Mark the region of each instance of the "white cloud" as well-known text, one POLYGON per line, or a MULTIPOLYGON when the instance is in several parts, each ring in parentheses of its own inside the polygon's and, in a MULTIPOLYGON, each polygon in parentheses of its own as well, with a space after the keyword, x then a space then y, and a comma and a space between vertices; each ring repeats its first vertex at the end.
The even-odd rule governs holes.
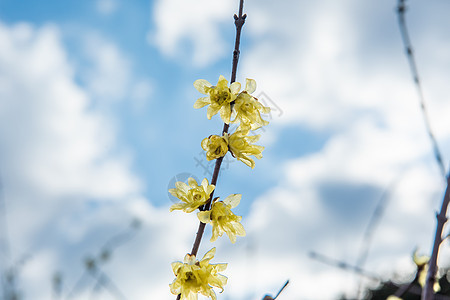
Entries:
MULTIPOLYGON (((254 48, 248 49, 239 71, 242 77, 254 77, 263 91, 284 110, 283 116, 272 121, 269 134, 286 126, 300 126, 329 133, 331 137, 319 152, 289 160, 283 166, 279 184, 257 199, 244 222, 248 235, 232 245, 224 238, 217 242, 218 252, 214 262, 228 262, 229 285, 221 296, 225 299, 261 299, 265 293, 275 293, 287 279, 292 280, 282 299, 331 299, 343 292, 353 295, 356 290, 355 276, 311 260, 306 253, 313 250, 351 263, 355 262, 365 227, 382 192, 398 176, 402 176, 393 190, 379 228, 376 232, 366 268, 388 278, 399 272, 411 271, 410 253, 418 245, 423 252, 429 250, 434 224, 434 210, 440 202, 443 186, 433 161, 400 42, 396 53, 381 49, 387 44, 378 41, 371 26, 383 20, 383 39, 399 40, 392 4, 386 0, 372 8, 355 1, 334 2, 330 0, 307 4, 296 1, 269 1, 247 2, 249 15, 246 27, 255 39, 254 48)), ((76 85, 56 28, 50 26, 39 29, 26 25, 8 27, 0 25, 0 130, 2 163, 15 247, 15 253, 27 252, 28 247, 39 249, 30 265, 23 270, 24 289, 32 291, 36 299, 48 299, 47 279, 38 270, 61 268, 66 275, 66 293, 84 269, 79 263, 86 252, 94 253, 109 237, 124 227, 133 215, 143 220, 143 227, 137 237, 119 249, 105 269, 129 299, 174 299, 167 288, 173 277, 168 262, 181 259, 190 247, 197 228, 195 216, 167 212, 167 208, 155 209, 140 195, 141 183, 129 170, 129 156, 115 154, 116 140, 112 121, 89 109, 92 95, 108 98, 123 97, 127 92, 140 101, 151 95, 151 82, 144 79, 134 84, 130 62, 115 45, 100 38, 93 42, 90 54, 96 70, 91 73, 92 85, 84 90, 76 85), (45 242, 58 244, 63 253, 53 253, 45 242)), ((150 38, 166 55, 175 56, 181 53, 182 42, 187 40, 193 47, 194 63, 205 66, 221 56, 224 42, 220 33, 221 24, 230 20, 235 8, 227 2, 201 1, 190 3, 172 0, 156 2, 154 12, 157 29, 150 38)), ((450 109, 446 95, 448 52, 438 50, 449 47, 443 39, 435 38, 425 50, 433 51, 431 64, 422 67, 425 79, 435 75, 426 89, 437 135, 448 151, 450 146, 447 116, 450 109)), ((85 300, 92 288, 92 281, 86 284, 78 298, 85 300)), ((428 38, 425 30, 416 40, 420 45, 428 38)), ((206 238, 200 252, 212 246, 206 238)), ((111 299, 106 291, 101 297, 111 299)))
POLYGON ((221 58, 224 54, 228 53, 227 42, 223 39, 223 35, 221 31, 221 27, 227 20, 234 27, 232 17, 234 13, 233 9, 237 9, 230 1, 210 0, 202 0, 188 1, 176 0, 162 1, 155 1, 153 12, 153 19, 156 27, 154 32, 150 32, 148 38, 150 43, 155 44, 163 54, 172 57, 177 57, 181 60, 193 60, 193 63, 198 66, 205 66, 221 58), (182 53, 189 49, 189 56, 182 53))
MULTIPOLYGON (((0 267, 10 266, 24 254, 31 257, 17 272, 17 287, 25 298, 48 299, 53 273, 58 271, 63 273, 63 294, 67 295, 83 271, 82 262, 86 255, 94 255, 107 240, 122 230, 135 217, 142 218, 143 227, 134 241, 134 247, 124 247, 115 253, 112 261, 105 266, 105 270, 124 292, 133 299, 143 299, 153 294, 161 300, 168 295, 168 284, 172 279, 170 261, 183 255, 178 249, 188 249, 196 221, 187 215, 169 219, 167 208, 155 209, 142 196, 142 183, 131 171, 130 158, 118 144, 113 121, 90 107, 92 103, 92 94, 75 83, 75 71, 70 65, 57 27, 50 25, 37 28, 25 23, 9 26, 0 23, 0 155, 3 192, 6 204, 12 257, 4 257, 2 252, 0 267), (140 281, 128 275, 134 272, 139 275, 140 281), (173 239, 167 232, 178 234, 179 238, 173 239), (193 226, 184 228, 179 222, 193 226)), ((138 87, 136 97, 143 97, 149 93, 149 81, 142 81, 138 87)), ((79 288, 82 297, 84 291, 90 291, 94 282, 89 280, 79 288)), ((108 295, 107 290, 102 296, 108 295)))
MULTIPOLYGON (((430 250, 435 224, 434 212, 439 208, 445 186, 433 158, 429 141, 425 131, 416 93, 402 47, 392 3, 383 2, 374 7, 352 1, 339 2, 323 1, 306 5, 300 2, 288 1, 282 2, 248 2, 249 15, 246 26, 256 40, 251 49, 244 49, 246 60, 241 60, 240 76, 256 78, 258 89, 267 94, 283 111, 283 115, 271 122, 268 131, 282 131, 285 126, 297 126, 331 135, 320 151, 286 161, 280 183, 254 202, 250 214, 246 219, 249 237, 259 246, 255 270, 270 270, 270 275, 258 273, 261 284, 258 296, 269 286, 275 289, 282 284, 283 277, 293 279, 283 299, 330 299, 345 291, 351 298, 356 291, 357 277, 310 260, 306 255, 307 251, 312 250, 355 264, 365 227, 382 193, 394 180, 399 179, 390 196, 387 209, 375 234, 366 269, 390 279, 397 272, 412 271, 410 256, 416 245, 424 252, 430 250), (373 23, 384 29, 380 37, 374 36, 373 23), (321 279, 327 279, 327 289, 321 288, 321 279), (289 258, 288 264, 278 257, 289 258)), ((412 41, 423 46, 431 58, 422 68, 424 84, 431 76, 429 88, 425 88, 433 126, 445 153, 449 151, 450 134, 447 115, 450 111, 450 104, 444 100, 448 91, 444 83, 450 80, 447 66, 450 56, 437 49, 448 49, 447 41, 437 38, 426 44, 428 30, 423 30, 412 41)), ((429 26, 442 33, 443 24, 429 26)), ((423 23, 425 17, 412 23, 423 23)))
POLYGON ((100 99, 113 100, 124 99, 132 80, 131 76, 131 64, 128 58, 118 49, 116 45, 106 40, 97 34, 89 34, 83 42, 86 56, 89 60, 90 64, 83 73, 84 82, 92 94, 100 99))

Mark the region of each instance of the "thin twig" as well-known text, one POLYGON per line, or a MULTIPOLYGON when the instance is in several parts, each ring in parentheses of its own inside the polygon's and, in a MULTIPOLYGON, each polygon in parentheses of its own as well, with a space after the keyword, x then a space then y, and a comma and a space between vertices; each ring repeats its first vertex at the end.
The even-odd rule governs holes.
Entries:
POLYGON ((338 268, 356 273, 360 275, 376 281, 382 281, 380 276, 376 275, 356 266, 354 266, 342 261, 330 258, 324 255, 312 251, 309 253, 309 257, 318 261, 338 268))
POLYGON ((100 270, 96 271, 98 272, 92 272, 91 274, 97 282, 91 292, 91 299, 95 299, 99 296, 95 296, 95 292, 101 288, 102 287, 103 287, 109 291, 115 298, 116 299, 126 300, 127 299, 121 291, 117 286, 105 273, 100 270))
POLYGON ((419 76, 417 65, 415 60, 413 48, 410 40, 406 23, 405 18, 405 10, 406 12, 405 0, 399 0, 397 9, 399 24, 401 35, 403 41, 414 82, 416 86, 419 98, 421 111, 423 116, 426 129, 430 139, 434 153, 435 158, 439 168, 443 177, 446 178, 446 169, 444 165, 441 152, 438 145, 437 141, 431 128, 430 121, 425 103, 425 99, 422 88, 421 82, 419 76))
POLYGON ((286 282, 276 295, 273 299, 276 300, 281 293, 287 286, 289 284, 289 280, 286 281, 286 282))
MULTIPOLYGON (((239 52, 240 39, 242 27, 245 23, 246 15, 243 15, 243 0, 240 0, 239 11, 239 16, 234 15, 236 31, 236 35, 235 46, 233 53, 233 58, 231 79, 230 83, 235 82, 240 51, 239 52)), ((191 255, 197 255, 198 250, 204 231, 206 223, 199 222, 199 226, 191 253, 191 255)), ((211 181, 211 185, 216 185, 221 165, 224 157, 221 157, 216 160, 214 171, 211 181)), ((205 205, 200 207, 200 211, 209 210, 214 194, 214 190, 211 194, 209 199, 205 205)), ((228 133, 229 124, 224 123, 222 134, 228 133)))
POLYGON ((132 239, 135 235, 140 225, 139 220, 136 219, 132 221, 129 229, 112 237, 108 240, 105 243, 101 248, 100 252, 97 258, 89 257, 85 259, 85 269, 84 271, 74 286, 66 297, 66 299, 71 299, 81 287, 87 275, 90 275, 98 280, 94 288, 98 285, 102 285, 109 289, 112 294, 116 294, 118 299, 125 299, 125 298, 118 288, 107 277, 106 273, 100 271, 99 267, 107 262, 110 258, 113 252, 120 246, 132 239), (109 280, 106 283, 103 281, 105 278, 109 280))
MULTIPOLYGON (((243 4, 244 0, 240 0, 239 7, 239 15, 234 15, 236 31, 236 36, 235 45, 233 53, 232 70, 230 84, 236 81, 237 66, 239 59, 240 49, 239 51, 241 31, 246 19, 246 14, 243 14, 243 4)), ((199 221, 199 225, 196 236, 190 255, 197 255, 201 240, 203 236, 206 224, 199 221)), ((221 165, 224 157, 219 157, 221 158, 216 159, 215 167, 211 181, 211 185, 216 186, 218 177, 220 170, 221 165)), ((210 206, 214 195, 214 190, 213 190, 207 203, 199 208, 201 211, 210 210, 210 206)), ((229 124, 224 123, 223 127, 222 134, 223 135, 228 132, 229 124)), ((181 294, 179 294, 176 299, 178 300, 181 298, 181 294)), ((233 104, 231 102, 231 107, 233 104)))
MULTIPOLYGON (((356 268, 363 269, 369 253, 370 247, 372 243, 373 237, 377 227, 384 213, 386 208, 392 192, 400 180, 404 173, 402 172, 394 179, 384 191, 381 196, 377 205, 369 221, 368 225, 364 234, 363 239, 356 264, 356 268)), ((358 284, 357 294, 357 298, 360 299, 360 295, 362 290, 362 277, 358 284)))
POLYGON ((425 104, 423 93, 411 44, 405 20, 405 13, 406 9, 405 4, 405 0, 399 0, 397 9, 399 20, 399 25, 403 41, 405 46, 408 59, 413 77, 419 96, 423 116, 428 134, 432 144, 436 160, 443 176, 445 179, 447 177, 447 186, 441 208, 440 212, 437 215, 437 224, 432 253, 429 263, 429 269, 427 274, 425 286, 422 292, 422 300, 431 300, 433 297, 433 289, 437 268, 437 259, 440 245, 442 242, 442 233, 444 225, 447 221, 446 215, 449 202, 449 194, 450 176, 447 176, 441 153, 436 140, 432 131, 425 104))
POLYGON ((276 300, 281 293, 287 286, 289 284, 289 280, 288 279, 276 295, 277 296, 273 297, 269 295, 265 295, 263 299, 264 300, 276 300))

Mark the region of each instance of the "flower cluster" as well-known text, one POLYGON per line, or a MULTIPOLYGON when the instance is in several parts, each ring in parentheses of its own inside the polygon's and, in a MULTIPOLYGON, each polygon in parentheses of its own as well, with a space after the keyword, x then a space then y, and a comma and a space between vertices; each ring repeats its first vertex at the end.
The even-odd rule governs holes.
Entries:
MULTIPOLYGON (((202 140, 201 146, 206 153, 206 159, 209 161, 222 158, 229 152, 235 158, 253 169, 256 163, 250 156, 261 159, 264 147, 253 144, 259 140, 260 135, 252 135, 250 132, 268 124, 266 120, 262 119, 261 114, 268 113, 271 109, 262 105, 252 94, 256 89, 256 82, 252 79, 247 79, 245 89, 240 92, 241 84, 235 81, 229 85, 227 80, 221 75, 216 86, 203 79, 195 81, 194 86, 198 91, 206 96, 198 99, 194 104, 194 108, 200 108, 207 106, 207 118, 210 119, 218 113, 225 124, 235 123, 239 124, 235 132, 230 134, 225 130, 222 136, 212 135, 202 140)), ((236 236, 246 236, 245 230, 241 223, 242 217, 236 215, 231 211, 241 202, 242 194, 233 194, 219 202, 219 197, 212 199, 215 188, 205 177, 199 186, 194 178, 189 178, 188 183, 180 182, 175 182, 175 188, 169 189, 169 193, 182 201, 171 206, 169 211, 178 210, 190 213, 198 209, 197 217, 203 226, 210 224, 212 228, 211 242, 215 241, 225 233, 232 243, 236 243, 236 236)), ((176 277, 170 286, 171 292, 183 299, 196 300, 199 293, 212 299, 217 299, 213 287, 221 288, 222 292, 228 278, 218 273, 226 269, 227 264, 219 264, 213 265, 208 262, 214 257, 216 249, 214 248, 207 252, 201 261, 196 260, 195 253, 186 254, 184 262, 172 262, 172 268, 176 277)), ((216 182, 217 177, 211 181, 216 182)), ((219 166, 222 161, 218 161, 219 166)))
POLYGON ((236 243, 236 235, 241 236, 245 236, 245 232, 244 228, 240 222, 243 218, 240 216, 236 216, 231 210, 231 208, 235 208, 239 203, 241 199, 242 195, 240 194, 234 194, 229 196, 223 201, 218 201, 219 198, 214 199, 211 209, 207 211, 202 211, 197 213, 199 220, 203 223, 209 223, 213 226, 212 233, 211 242, 214 242, 218 237, 223 235, 224 231, 227 234, 232 243, 236 243))
POLYGON ((172 269, 176 277, 170 286, 171 292, 176 295, 181 294, 181 299, 198 300, 198 292, 213 299, 217 299, 215 293, 212 289, 213 286, 220 288, 223 292, 223 287, 227 281, 226 277, 218 273, 225 270, 228 264, 215 264, 213 265, 209 263, 214 256, 217 248, 213 248, 205 254, 201 261, 196 260, 195 255, 186 254, 183 262, 172 262, 172 269))
MULTIPOLYGON (((416 266, 416 277, 413 281, 418 283, 422 289, 425 287, 426 279, 428 271, 430 257, 423 255, 419 256, 417 250, 415 250, 413 254, 412 259, 416 266)), ((433 287, 433 289, 435 293, 440 291, 441 287, 439 283, 439 281, 436 277, 433 287)), ((385 300, 403 300, 402 298, 398 297, 395 295, 391 295, 385 300)))
POLYGON ((248 156, 253 156, 259 159, 262 157, 263 146, 253 145, 260 137, 260 135, 249 135, 251 131, 262 127, 270 123, 261 117, 261 113, 265 114, 270 112, 270 108, 264 106, 259 102, 257 98, 251 95, 256 89, 256 82, 252 79, 246 79, 246 86, 244 90, 239 92, 241 84, 237 82, 232 83, 228 88, 228 81, 221 75, 216 86, 212 86, 208 81, 201 79, 195 81, 194 86, 197 90, 207 96, 198 99, 194 104, 194 108, 200 108, 208 105, 207 114, 208 120, 220 110, 220 115, 224 123, 239 123, 237 130, 232 134, 224 133, 223 136, 212 135, 202 141, 201 146, 206 152, 206 156, 208 161, 225 156, 229 150, 233 156, 253 169, 255 165, 254 160, 248 156))
POLYGON ((211 194, 215 187, 214 185, 209 185, 208 181, 205 177, 202 182, 200 187, 194 178, 188 178, 188 185, 183 182, 175 182, 175 189, 169 189, 169 193, 176 197, 182 201, 182 203, 177 203, 171 206, 170 211, 177 210, 182 210, 189 213, 195 210, 206 203, 209 199, 211 194))

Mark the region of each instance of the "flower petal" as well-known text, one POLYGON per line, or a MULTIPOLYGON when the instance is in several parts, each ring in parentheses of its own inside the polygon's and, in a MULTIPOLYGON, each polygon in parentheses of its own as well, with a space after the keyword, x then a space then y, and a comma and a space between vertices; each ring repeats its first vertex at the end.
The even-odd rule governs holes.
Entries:
POLYGON ((222 106, 220 110, 220 114, 221 118, 224 123, 228 124, 230 123, 231 113, 231 107, 228 103, 227 105, 222 106))
POLYGON ((241 223, 237 223, 237 222, 233 224, 233 228, 238 236, 245 236, 246 234, 245 230, 241 223))
POLYGON ((207 109, 207 118, 210 119, 219 111, 220 107, 218 108, 212 105, 209 105, 207 109))
POLYGON ((215 247, 211 249, 204 255, 204 257, 200 260, 203 262, 211 260, 211 259, 215 257, 214 256, 216 252, 216 248, 215 247))
POLYGON ((210 223, 211 221, 210 217, 211 211, 202 211, 197 213, 197 216, 200 221, 201 222, 207 224, 205 223, 210 223))
POLYGON ((185 204, 187 203, 176 203, 172 205, 169 210, 170 210, 170 212, 174 211, 175 210, 181 210, 185 209, 187 205, 185 204))
POLYGON ((188 264, 189 265, 194 265, 196 263, 196 259, 195 255, 186 254, 184 258, 184 263, 188 264))
POLYGON ((246 84, 245 91, 250 94, 254 92, 256 89, 256 81, 253 79, 251 79, 247 78, 246 80, 246 84))
POLYGON ((210 98, 211 97, 204 97, 197 99, 197 100, 194 104, 194 108, 197 109, 201 108, 211 103, 210 98))
POLYGON ((234 208, 239 204, 242 197, 242 194, 233 194, 231 195, 230 195, 223 200, 224 204, 229 205, 232 207, 230 208, 234 208))
POLYGON ((195 188, 199 186, 198 185, 195 179, 191 177, 188 178, 188 183, 191 188, 195 188))
POLYGON ((174 274, 177 275, 179 268, 184 264, 180 262, 173 262, 171 265, 172 269, 174 274))
POLYGON ((241 88, 241 84, 238 82, 233 82, 230 86, 230 91, 234 94, 238 94, 241 88))
POLYGON ((202 181, 201 185, 206 192, 208 186, 209 185, 207 177, 206 179, 205 177, 202 181))
POLYGON ((188 185, 186 183, 179 181, 178 180, 175 184, 176 189, 180 190, 184 193, 187 193, 189 189, 188 185))
POLYGON ((194 82, 194 86, 199 92, 203 94, 207 94, 207 92, 205 90, 206 87, 211 87, 212 85, 207 80, 201 79, 199 79, 194 82))
POLYGON ((223 75, 220 75, 219 78, 217 85, 217 87, 223 89, 228 88, 228 79, 227 81, 223 75))

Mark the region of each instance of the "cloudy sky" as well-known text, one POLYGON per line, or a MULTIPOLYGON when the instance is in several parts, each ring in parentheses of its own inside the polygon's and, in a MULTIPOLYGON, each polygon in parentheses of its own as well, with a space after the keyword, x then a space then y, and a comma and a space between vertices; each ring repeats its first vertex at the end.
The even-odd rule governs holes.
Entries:
MULTIPOLYGON (((210 179, 212 169, 200 147, 202 138, 221 132, 221 118, 206 119, 206 109, 195 110, 192 105, 200 95, 191 85, 199 77, 215 83, 220 75, 230 78, 234 35, 233 14, 238 10, 238 0, 184 0, 125 1, 121 0, 71 1, 0 0, 0 266, 4 284, 6 271, 13 274, 14 284, 1 285, 17 291, 25 299, 39 300, 58 299, 175 299, 167 286, 173 279, 170 262, 182 259, 191 248, 198 223, 194 214, 168 213, 173 200, 166 191, 178 180, 185 180, 187 176, 210 179), (88 259, 95 259, 99 268, 85 271, 88 259), (106 249, 110 257, 101 261, 97 258, 106 249)), ((228 262, 228 284, 220 299, 255 300, 274 293, 290 278, 290 285, 279 299, 335 299, 343 294, 355 297, 360 277, 309 258, 310 250, 355 265, 361 252, 363 238, 370 219, 381 200, 385 207, 373 236, 364 269, 384 279, 407 280, 415 270, 410 257, 416 247, 424 254, 430 252, 435 223, 434 212, 439 208, 445 184, 432 153, 398 27, 394 0, 365 1, 345 0, 293 1, 247 0, 244 10, 248 15, 243 31, 237 81, 254 78, 259 86, 255 94, 271 108, 270 125, 257 132, 263 135, 259 143, 267 148, 253 170, 227 156, 215 192, 221 197, 240 192, 243 198, 235 213, 242 215, 247 234, 233 245, 225 236, 211 244, 209 227, 199 251, 200 256, 217 246, 216 263, 228 262)), ((423 1, 409 0, 406 16, 433 128, 447 167, 450 156, 449 96, 450 68, 450 2, 443 0, 423 1)), ((443 245, 440 264, 449 264, 448 244, 443 245)), ((377 282, 364 280, 364 284, 375 286, 377 282)))

